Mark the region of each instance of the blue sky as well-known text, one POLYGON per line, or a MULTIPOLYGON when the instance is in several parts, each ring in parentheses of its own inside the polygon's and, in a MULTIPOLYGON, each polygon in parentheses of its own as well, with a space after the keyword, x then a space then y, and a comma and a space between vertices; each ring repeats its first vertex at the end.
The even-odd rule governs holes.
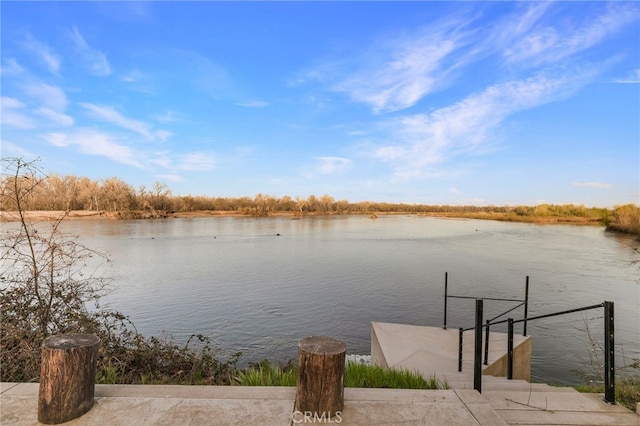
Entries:
POLYGON ((328 194, 338 199, 437 204, 510 205, 548 203, 573 203, 604 207, 640 202, 640 4, 636 2, 203 2, 1 2, 1 156, 39 157, 45 171, 101 179, 117 176, 135 188, 166 182, 174 195, 253 196, 257 194, 301 196, 328 194))

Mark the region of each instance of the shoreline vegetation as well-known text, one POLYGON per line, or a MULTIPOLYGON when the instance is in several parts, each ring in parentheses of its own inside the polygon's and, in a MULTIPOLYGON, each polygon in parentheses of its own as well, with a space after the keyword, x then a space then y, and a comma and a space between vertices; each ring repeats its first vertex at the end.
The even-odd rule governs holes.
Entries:
MULTIPOLYGON (((31 221, 81 220, 119 220, 221 217, 287 217, 297 221, 305 217, 346 215, 365 215, 375 220, 378 216, 396 215, 411 215, 449 219, 473 219, 542 224, 568 224, 582 226, 605 226, 606 230, 634 235, 640 238, 640 207, 633 205, 619 206, 612 210, 571 205, 554 206, 548 205, 509 207, 486 207, 464 206, 460 207, 440 206, 408 206, 407 210, 397 209, 390 211, 384 211, 375 203, 371 203, 366 210, 338 212, 332 211, 314 211, 310 212, 290 211, 268 211, 258 214, 256 207, 239 211, 221 210, 198 210, 184 211, 154 210, 101 211, 89 210, 30 210, 22 213, 31 221), (555 209, 557 214, 547 214, 548 209, 555 209)), ((0 222, 20 221, 20 217, 17 212, 0 210, 0 222)))
POLYGON ((571 204, 549 204, 509 206, 432 205, 368 201, 352 202, 346 199, 338 200, 327 194, 320 196, 310 195, 306 197, 285 195, 281 197, 260 193, 252 197, 247 196, 237 197, 186 195, 174 195, 167 184, 156 181, 150 189, 144 185, 135 188, 117 177, 97 180, 69 175, 64 176, 54 173, 45 174, 37 164, 39 159, 28 162, 20 158, 2 158, 5 167, 0 184, 4 190, 0 205, 0 221, 20 221, 20 216, 14 213, 17 209, 7 201, 21 198, 20 212, 27 213, 30 220, 89 219, 151 219, 218 216, 287 217, 298 219, 309 216, 340 215, 366 215, 374 219, 381 215, 412 215, 462 219, 476 219, 549 224, 559 223, 566 224, 605 226, 609 230, 628 233, 640 237, 640 206, 635 204, 620 205, 613 209, 571 204), (20 173, 5 173, 17 167, 21 169, 20 173), (25 188, 29 190, 23 194, 14 193, 25 188))

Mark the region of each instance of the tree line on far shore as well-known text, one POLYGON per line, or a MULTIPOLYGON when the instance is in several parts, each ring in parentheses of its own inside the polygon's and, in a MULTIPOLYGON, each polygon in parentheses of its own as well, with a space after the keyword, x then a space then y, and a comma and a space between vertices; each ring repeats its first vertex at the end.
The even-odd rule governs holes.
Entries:
MULTIPOLYGON (((640 207, 631 203, 611 209, 571 204, 543 204, 532 206, 511 206, 431 205, 362 201, 335 200, 331 195, 288 196, 278 197, 259 193, 253 197, 245 197, 175 196, 166 184, 156 181, 151 188, 142 185, 137 189, 117 177, 97 180, 69 175, 63 176, 56 174, 44 175, 40 169, 35 169, 38 174, 15 176, 3 172, 1 184, 3 193, 28 184, 32 190, 25 202, 24 210, 38 211, 59 210, 65 211, 80 210, 110 213, 121 218, 144 218, 165 217, 169 214, 177 212, 215 211, 256 216, 285 213, 299 215, 403 213, 416 214, 433 214, 514 220, 521 220, 529 218, 581 218, 586 222, 597 222, 615 229, 640 235, 640 207), (25 183, 13 182, 17 179, 25 183)), ((0 209, 8 212, 12 208, 4 202, 8 197, 4 197, 0 209)), ((14 163, 22 159, 3 159, 4 166, 14 163)))

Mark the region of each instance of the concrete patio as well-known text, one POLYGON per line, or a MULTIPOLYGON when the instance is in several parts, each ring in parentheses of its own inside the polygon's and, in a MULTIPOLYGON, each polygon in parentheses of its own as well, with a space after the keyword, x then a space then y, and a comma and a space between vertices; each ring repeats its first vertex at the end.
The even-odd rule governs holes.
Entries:
MULTIPOLYGON (((581 394, 571 388, 556 387, 488 375, 501 373, 504 356, 500 333, 490 336, 495 346, 489 354, 489 365, 485 366, 481 394, 473 389, 470 349, 465 347, 463 373, 457 373, 457 331, 437 328, 372 322, 372 360, 380 365, 419 371, 427 378, 434 374, 441 380, 446 380, 452 390, 345 389, 345 408, 339 417, 316 419, 315 423, 354 425, 619 425, 640 426, 640 416, 619 405, 608 405, 599 394, 581 394)), ((153 425, 285 425, 314 423, 314 419, 293 411, 296 388, 285 387, 123 385, 96 385, 95 405, 86 415, 64 424, 86 426, 153 425)), ((0 425, 37 425, 38 383, 0 383, 0 425)), ((530 352, 531 339, 517 339, 520 350, 520 374, 527 374, 527 346, 530 352)))

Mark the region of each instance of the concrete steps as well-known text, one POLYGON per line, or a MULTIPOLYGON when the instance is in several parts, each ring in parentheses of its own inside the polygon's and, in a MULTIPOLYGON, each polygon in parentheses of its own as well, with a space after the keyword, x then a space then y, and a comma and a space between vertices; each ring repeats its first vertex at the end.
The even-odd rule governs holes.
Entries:
MULTIPOLYGON (((484 400, 507 425, 619 425, 640 426, 640 416, 619 405, 611 405, 604 402, 602 394, 588 394, 580 393, 570 387, 556 387, 541 383, 531 383, 521 380, 508 380, 502 377, 484 376, 482 383, 482 392, 477 401, 484 400)), ((461 381, 448 384, 458 392, 473 388, 473 381, 461 381)))
MULTIPOLYGON (((382 323, 372 323, 372 357, 374 364, 420 372, 427 379, 433 374, 455 392, 473 414, 478 424, 486 425, 617 425, 640 426, 640 415, 618 405, 609 405, 603 401, 603 394, 583 394, 570 387, 556 387, 541 383, 530 383, 525 380, 509 380, 504 377, 491 376, 496 369, 491 367, 501 362, 503 348, 494 349, 493 357, 490 351, 488 367, 483 366, 482 393, 473 390, 473 375, 472 354, 463 354, 463 372, 457 372, 457 337, 454 331, 436 328, 382 323), (482 413, 482 418, 474 413, 482 413)), ((497 334, 491 340, 497 341, 504 336, 497 334)))
POLYGON ((601 394, 586 394, 580 393, 570 388, 555 388, 551 387, 548 391, 541 388, 535 391, 491 390, 483 391, 482 394, 500 417, 509 425, 621 425, 636 426, 640 425, 640 416, 619 405, 612 405, 605 403, 601 394))

